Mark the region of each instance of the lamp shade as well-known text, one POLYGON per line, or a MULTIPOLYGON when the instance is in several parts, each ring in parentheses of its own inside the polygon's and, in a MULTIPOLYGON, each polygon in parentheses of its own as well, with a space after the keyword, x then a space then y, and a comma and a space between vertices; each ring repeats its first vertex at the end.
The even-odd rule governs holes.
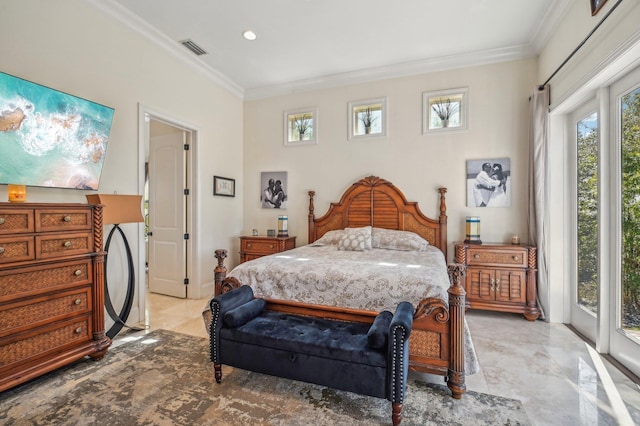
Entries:
POLYGON ((466 216, 466 236, 465 243, 477 244, 481 244, 480 235, 480 217, 476 216, 466 216))
POLYGON ((103 224, 117 224, 143 222, 144 220, 141 210, 142 195, 99 194, 85 195, 89 203, 94 204, 100 204, 104 206, 103 211, 103 224))

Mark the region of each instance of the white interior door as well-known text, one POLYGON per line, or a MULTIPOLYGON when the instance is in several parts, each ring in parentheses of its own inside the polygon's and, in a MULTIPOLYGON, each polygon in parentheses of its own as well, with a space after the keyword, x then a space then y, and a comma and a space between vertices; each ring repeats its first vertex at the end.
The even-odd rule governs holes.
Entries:
POLYGON ((181 132, 156 136, 152 134, 149 140, 149 206, 148 269, 149 291, 186 299, 186 239, 186 201, 184 191, 186 187, 185 154, 186 132, 181 132))

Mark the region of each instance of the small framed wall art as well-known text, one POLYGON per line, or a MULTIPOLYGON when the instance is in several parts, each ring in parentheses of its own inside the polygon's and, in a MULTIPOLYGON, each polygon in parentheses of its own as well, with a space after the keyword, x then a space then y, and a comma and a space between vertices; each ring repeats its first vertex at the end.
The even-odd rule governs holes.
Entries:
POLYGON ((467 207, 509 207, 511 203, 512 186, 510 160, 509 158, 468 160, 466 169, 467 193, 467 207))
POLYGON ((591 12, 592 16, 595 16, 605 4, 607 0, 590 0, 590 2, 591 12))
POLYGON ((260 199, 262 208, 273 209, 286 209, 288 185, 287 172, 261 172, 261 195, 260 199))
POLYGON ((284 112, 284 146, 296 146, 317 144, 317 122, 318 118, 317 108, 305 108, 284 112))
POLYGON ((213 185, 213 194, 221 196, 235 197, 235 179, 221 177, 219 176, 214 176, 213 185))

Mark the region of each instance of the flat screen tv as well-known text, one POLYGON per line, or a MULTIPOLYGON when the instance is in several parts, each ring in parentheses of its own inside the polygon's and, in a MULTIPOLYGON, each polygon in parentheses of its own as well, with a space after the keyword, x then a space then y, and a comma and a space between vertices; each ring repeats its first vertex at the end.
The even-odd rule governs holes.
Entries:
POLYGON ((21 184, 31 186, 97 190, 98 188, 114 113, 114 109, 13 76, 0 72, 0 184, 21 184))

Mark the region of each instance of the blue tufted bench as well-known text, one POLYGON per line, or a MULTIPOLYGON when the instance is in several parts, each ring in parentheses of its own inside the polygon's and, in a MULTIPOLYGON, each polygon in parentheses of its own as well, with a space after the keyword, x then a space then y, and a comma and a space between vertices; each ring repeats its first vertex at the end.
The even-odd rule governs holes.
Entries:
POLYGON ((326 307, 318 307, 318 312, 311 312, 307 304, 305 314, 282 312, 283 306, 271 306, 263 299, 255 298, 252 289, 245 285, 212 299, 211 303, 212 321, 210 327, 210 356, 213 363, 216 382, 220 384, 222 377, 221 364, 261 373, 307 382, 356 393, 386 399, 392 402, 392 421, 394 425, 400 424, 408 370, 408 343, 413 320, 413 306, 408 302, 400 302, 394 315, 387 311, 370 315, 352 315, 346 310, 342 310, 333 318, 323 318, 327 313, 326 307))

